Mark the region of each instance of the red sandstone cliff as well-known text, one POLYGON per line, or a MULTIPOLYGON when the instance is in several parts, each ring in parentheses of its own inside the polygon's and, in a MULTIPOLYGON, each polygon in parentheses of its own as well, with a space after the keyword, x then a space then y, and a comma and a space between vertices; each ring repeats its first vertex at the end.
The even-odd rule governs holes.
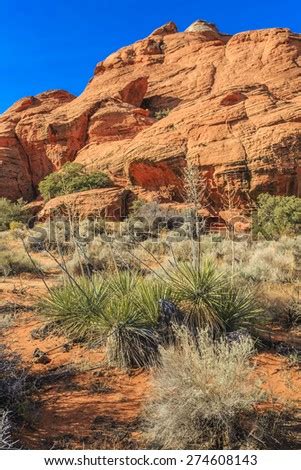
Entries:
POLYGON ((300 194, 301 177, 301 35, 292 33, 289 29, 271 29, 244 32, 231 36, 220 34, 214 26, 203 22, 197 22, 184 32, 178 32, 174 24, 170 23, 156 30, 148 37, 118 51, 96 66, 94 76, 82 94, 77 98, 62 90, 46 92, 36 96, 22 99, 0 116, 0 195, 14 199, 21 197, 28 200, 35 199, 37 183, 50 172, 60 168, 66 161, 76 160, 89 168, 103 170, 116 177, 117 185, 163 201, 181 201, 182 168, 188 163, 199 164, 212 192, 212 203, 219 205, 218 196, 230 179, 241 193, 254 195, 261 191, 268 191, 275 194, 300 194), (159 121, 154 118, 154 112, 169 108, 169 114, 159 121))

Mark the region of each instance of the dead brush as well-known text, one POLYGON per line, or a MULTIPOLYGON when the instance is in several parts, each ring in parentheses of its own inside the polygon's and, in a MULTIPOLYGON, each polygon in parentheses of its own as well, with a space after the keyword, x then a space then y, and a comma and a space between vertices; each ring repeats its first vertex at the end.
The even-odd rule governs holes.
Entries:
POLYGON ((11 427, 10 414, 8 411, 2 410, 0 408, 0 450, 5 450, 10 449, 14 446, 13 440, 11 434, 11 427))
POLYGON ((16 427, 16 423, 27 420, 30 402, 29 396, 30 392, 28 386, 28 371, 22 368, 20 358, 16 355, 10 352, 2 345, 0 345, 0 449, 5 449, 14 447, 15 443, 12 438, 16 427))

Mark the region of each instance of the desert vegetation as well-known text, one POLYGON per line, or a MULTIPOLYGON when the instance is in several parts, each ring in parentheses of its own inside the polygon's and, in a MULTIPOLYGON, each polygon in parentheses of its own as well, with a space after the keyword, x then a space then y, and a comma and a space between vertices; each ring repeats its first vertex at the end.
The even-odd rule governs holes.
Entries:
POLYGON ((155 119, 160 120, 166 117, 167 117, 170 112, 170 110, 169 108, 165 108, 154 112, 154 115, 155 119))
POLYGON ((10 352, 10 351, 1 344, 0 353, 0 449, 9 449, 13 447, 16 447, 17 443, 13 438, 14 427, 20 419, 24 418, 23 412, 28 399, 27 392, 28 392, 26 383, 27 377, 27 373, 22 366, 19 356, 10 352))
MULTIPOLYGON (((35 229, 16 228, 2 234, 0 247, 1 271, 4 284, 19 279, 23 290, 13 289, 14 294, 26 296, 26 276, 37 279, 44 293, 30 305, 36 310, 29 316, 39 325, 32 330, 32 363, 51 370, 52 351, 60 351, 68 357, 78 350, 83 359, 93 353, 102 360, 94 365, 67 365, 72 378, 96 369, 102 379, 117 372, 130 377, 134 374, 142 374, 150 389, 144 397, 139 417, 139 445, 151 448, 278 448, 288 444, 290 432, 286 425, 294 414, 294 400, 269 392, 268 382, 258 375, 257 361, 266 354, 282 359, 284 374, 299 374, 300 296, 299 236, 296 229, 278 230, 268 239, 248 233, 236 238, 227 228, 219 233, 207 233, 195 207, 182 214, 156 204, 138 201, 133 205, 131 214, 114 229, 102 219, 93 224, 94 236, 77 236, 91 225, 89 221, 72 218, 55 225, 55 220, 37 224, 35 229), (46 351, 42 346, 47 341, 56 343, 46 351)), ((6 398, 1 404, 2 446, 9 446, 14 440, 14 420, 23 416, 6 398)), ((112 384, 96 380, 91 371, 88 391, 94 395, 112 393, 112 384)), ((259 200, 260 213, 256 215, 256 224, 265 230, 266 211, 271 212, 270 196, 259 200)), ((51 371, 51 379, 34 377, 35 388, 67 376, 65 365, 63 370, 51 371)), ((23 315, 16 314, 12 322, 5 323, 3 331, 14 331, 23 315)), ((60 439, 60 446, 70 445, 60 439)), ((5 372, 4 383, 10 383, 5 372)), ((281 214, 281 225, 286 223, 281 214)), ((74 390, 81 386, 75 383, 74 390)))
POLYGON ((18 275, 22 273, 31 273, 36 274, 36 268, 31 262, 28 258, 25 253, 19 252, 13 252, 9 250, 0 250, 0 275, 5 276, 14 276, 18 275))
POLYGON ((7 199, 2 197, 0 200, 0 231, 4 231, 10 228, 20 227, 24 223, 28 221, 29 215, 27 211, 26 212, 25 202, 20 199, 16 202, 13 202, 7 199))
POLYGON ((63 286, 52 288, 41 304, 41 310, 47 319, 58 322, 63 332, 76 338, 106 344, 108 359, 117 365, 127 367, 152 365, 156 360, 159 344, 166 343, 172 326, 179 323, 186 326, 192 335, 197 335, 202 328, 209 326, 215 334, 224 331, 232 331, 249 325, 257 319, 260 313, 260 309, 250 289, 241 289, 228 283, 224 275, 217 272, 217 267, 206 261, 195 269, 190 263, 179 264, 169 273, 165 272, 157 279, 154 274, 147 277, 128 271, 115 273, 103 276, 93 274, 89 277, 83 276, 75 278, 67 271, 68 280, 63 286))
POLYGON ((286 235, 293 235, 300 234, 301 212, 301 199, 295 196, 272 196, 268 194, 260 194, 257 200, 257 209, 253 228, 256 235, 260 234, 267 239, 272 239, 279 238, 286 235))
MULTIPOLYGON (((259 442, 264 448, 268 441, 277 444, 277 433, 275 436, 275 418, 264 416, 256 412, 256 407, 265 399, 264 394, 259 385, 253 378, 254 367, 250 360, 255 353, 253 340, 249 337, 243 337, 238 341, 230 342, 222 337, 215 342, 207 330, 200 330, 194 341, 185 328, 175 330, 176 344, 162 351, 161 365, 152 375, 152 392, 145 413, 146 436, 149 443, 155 447, 170 449, 188 448, 193 449, 213 449, 258 447, 259 442)), ((278 427, 281 420, 278 416, 278 427)))
MULTIPOLYGON (((301 448, 301 347, 301 290, 300 105, 300 36, 292 27, 249 30, 233 35, 204 20, 198 20, 181 31, 172 20, 99 62, 85 90, 78 74, 70 73, 68 57, 60 65, 67 70, 66 81, 72 80, 71 92, 81 87, 80 97, 62 88, 33 92, 39 86, 34 79, 27 93, 13 105, 8 95, 9 107, 0 118, 0 449, 270 449, 301 448), (237 65, 242 63, 245 73, 241 73, 237 65)), ((48 54, 61 36, 76 38, 78 23, 85 38, 74 52, 89 65, 89 56, 80 52, 99 33, 92 21, 84 22, 98 6, 89 9, 82 5, 83 16, 74 8, 60 8, 60 21, 29 21, 44 28, 37 48, 33 41, 21 48, 27 53, 13 63, 30 79, 28 54, 43 51, 43 57, 53 69, 53 54, 48 54)), ((126 12, 114 41, 120 41, 131 11, 124 2, 113 14, 114 25, 106 30, 115 32, 117 15, 126 12)), ((22 7, 1 22, 18 26, 29 29, 22 7)), ((19 51, 20 31, 15 35, 10 29, 9 59, 12 50, 19 51)), ((112 12, 108 7, 94 18, 107 23, 112 12)), ((161 3, 152 16, 164 16, 168 8, 161 3)), ((277 8, 259 9, 271 21, 277 8)), ((140 4, 137 10, 144 25, 146 17, 140 4)), ((30 16, 41 16, 42 8, 30 10, 30 16)), ((11 73, 9 92, 15 85, 15 74, 11 73)), ((190 14, 185 7, 180 26, 190 14)), ((228 4, 223 7, 234 25, 228 4)))
POLYGON ((39 190, 44 199, 48 200, 54 197, 87 190, 107 187, 112 184, 107 175, 101 172, 94 172, 88 173, 81 164, 75 163, 66 163, 62 168, 60 172, 55 172, 50 174, 41 181, 39 185, 39 190))

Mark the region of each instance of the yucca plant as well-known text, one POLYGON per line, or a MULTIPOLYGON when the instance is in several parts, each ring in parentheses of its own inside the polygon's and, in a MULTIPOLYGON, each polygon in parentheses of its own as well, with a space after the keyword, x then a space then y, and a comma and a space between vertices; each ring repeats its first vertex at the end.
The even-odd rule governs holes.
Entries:
POLYGON ((48 295, 41 303, 42 314, 46 320, 57 323, 60 330, 72 338, 86 340, 96 345, 105 344, 109 363, 125 368, 146 366, 154 363, 156 359, 158 346, 157 334, 155 330, 156 319, 152 318, 151 311, 143 308, 137 299, 137 285, 141 283, 138 275, 127 272, 121 272, 104 279, 98 275, 91 278, 72 278, 65 285, 51 289, 48 295))
POLYGON ((105 309, 109 294, 108 286, 107 282, 98 276, 91 279, 83 277, 69 282, 62 286, 56 287, 51 289, 45 299, 40 303, 40 307, 43 317, 47 320, 52 322, 56 320, 62 332, 73 338, 81 339, 86 338, 93 338, 95 334, 100 335, 100 325, 101 321, 105 315, 105 309))
POLYGON ((203 327, 208 327, 215 330, 222 328, 222 323, 219 317, 218 312, 221 292, 226 283, 225 276, 217 271, 213 263, 209 260, 205 260, 204 262, 196 266, 188 262, 178 264, 174 270, 168 275, 168 280, 173 290, 174 294, 179 306, 186 313, 186 321, 189 328, 196 331, 203 327))
POLYGON ((261 321, 263 313, 262 309, 259 306, 253 291, 247 288, 242 288, 231 285, 229 285, 221 291, 219 301, 216 307, 216 312, 222 323, 224 331, 228 332, 232 332, 241 328, 247 328, 256 322, 261 321))
POLYGON ((106 310, 106 317, 102 319, 101 324, 102 331, 106 338, 106 347, 109 363, 123 368, 140 367, 151 365, 156 361, 158 349, 158 342, 157 335, 150 317, 142 313, 141 309, 137 308, 137 304, 133 300, 133 296, 129 295, 117 296, 113 297, 109 303, 106 310))
POLYGON ((123 296, 132 293, 136 286, 138 281, 140 278, 138 274, 134 272, 128 271, 120 271, 112 275, 107 278, 109 288, 112 295, 123 296))
POLYGON ((171 343, 174 339, 174 334, 173 329, 175 325, 180 325, 183 321, 183 316, 176 303, 174 297, 172 287, 166 282, 159 280, 145 278, 137 284, 134 294, 134 301, 142 315, 150 319, 154 327, 156 327, 159 337, 160 343, 171 343))
POLYGON ((173 294, 171 286, 167 283, 160 280, 155 280, 151 278, 141 278, 137 284, 133 293, 133 299, 136 305, 139 310, 144 316, 149 318, 151 322, 155 325, 160 321, 161 309, 161 304, 163 300, 173 300, 173 294))

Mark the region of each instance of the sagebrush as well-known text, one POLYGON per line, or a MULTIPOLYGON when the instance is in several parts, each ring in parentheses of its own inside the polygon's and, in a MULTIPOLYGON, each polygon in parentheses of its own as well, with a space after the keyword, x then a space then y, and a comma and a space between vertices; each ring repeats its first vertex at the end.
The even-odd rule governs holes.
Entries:
POLYGON ((254 351, 254 345, 252 339, 244 338, 230 344, 224 339, 215 342, 207 330, 200 331, 197 340, 191 337, 189 332, 183 328, 177 330, 177 344, 161 351, 161 363, 152 376, 151 390, 145 408, 145 437, 148 447, 164 449, 236 449, 252 447, 264 448, 266 438, 266 445, 271 445, 272 431, 274 424, 267 418, 268 412, 262 415, 256 408, 265 398, 259 383, 254 378, 254 367, 250 361, 254 351))

